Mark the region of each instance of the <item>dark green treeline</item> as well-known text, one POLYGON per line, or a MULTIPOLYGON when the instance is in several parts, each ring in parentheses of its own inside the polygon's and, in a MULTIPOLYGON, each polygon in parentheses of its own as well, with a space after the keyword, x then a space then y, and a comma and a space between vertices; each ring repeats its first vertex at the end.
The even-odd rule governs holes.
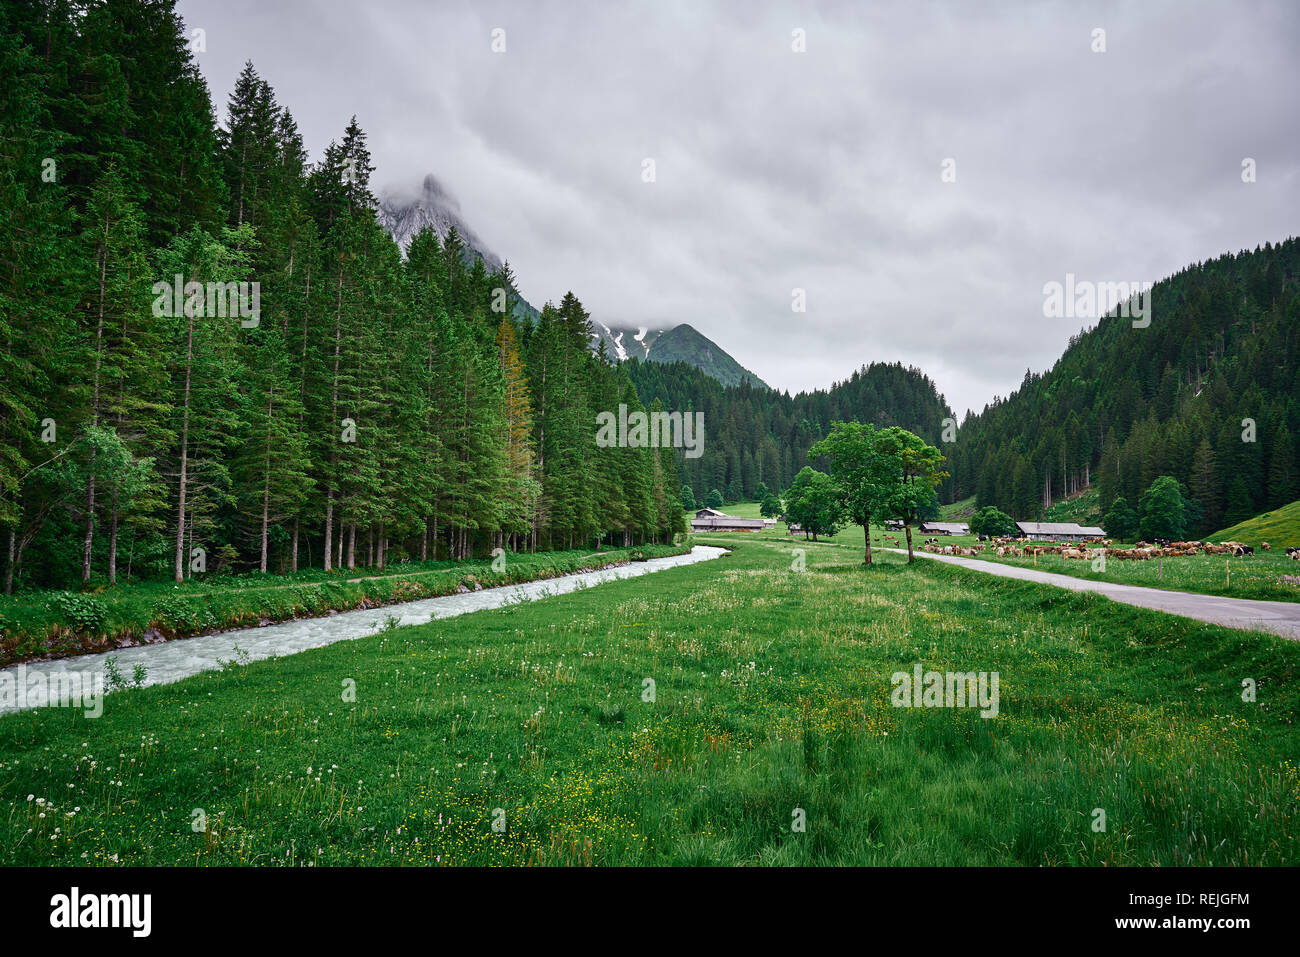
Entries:
POLYGON ((0 8, 0 555, 6 585, 58 586, 236 570, 379 565, 406 558, 464 557, 498 547, 525 549, 664 541, 682 529, 676 451, 596 447, 596 412, 641 404, 625 374, 589 350, 588 315, 572 292, 544 308, 537 324, 516 320, 510 266, 492 275, 452 232, 444 242, 430 230, 414 238, 406 257, 375 220, 367 137, 355 119, 316 163, 309 160, 292 115, 249 64, 241 74, 220 124, 194 62, 190 38, 170 2, 112 0, 84 3, 18 1, 0 8))

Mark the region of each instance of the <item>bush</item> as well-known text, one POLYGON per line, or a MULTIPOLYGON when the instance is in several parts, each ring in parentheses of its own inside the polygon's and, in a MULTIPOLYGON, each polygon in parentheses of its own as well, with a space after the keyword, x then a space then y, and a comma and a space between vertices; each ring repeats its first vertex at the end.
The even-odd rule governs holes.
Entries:
POLYGON ((175 632, 195 632, 217 627, 218 621, 202 599, 196 596, 192 598, 179 595, 167 595, 156 602, 152 610, 152 620, 165 628, 175 632))
POLYGON ((108 610, 104 602, 94 595, 66 592, 55 596, 51 603, 52 609, 62 621, 78 633, 91 634, 102 631, 107 620, 108 610))

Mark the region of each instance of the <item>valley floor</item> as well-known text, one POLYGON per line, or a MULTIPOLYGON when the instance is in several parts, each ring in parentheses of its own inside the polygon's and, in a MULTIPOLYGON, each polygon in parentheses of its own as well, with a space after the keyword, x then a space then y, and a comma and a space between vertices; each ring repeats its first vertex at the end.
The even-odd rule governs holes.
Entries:
MULTIPOLYGON (((1261 630, 1293 639, 1300 639, 1300 603, 1232 598, 1093 580, 1026 567, 1021 563, 1014 565, 977 558, 958 557, 918 552, 920 558, 951 564, 988 574, 1037 582, 1076 591, 1087 591, 1127 604, 1156 610, 1226 627, 1261 630)), ((906 551, 890 550, 905 555, 906 551)))
POLYGON ((885 554, 869 569, 849 547, 734 536, 706 538, 736 548, 728 557, 530 603, 402 628, 293 655, 109 696, 98 720, 70 710, 44 709, 0 717, 0 843, 8 864, 1021 864, 1296 864, 1300 798, 1299 645, 1278 637, 1217 627, 1046 586, 885 554), (1001 684, 996 718, 969 707, 894 707, 892 677, 923 670, 998 673, 1001 684))
MULTIPOLYGON (((1059 554, 1041 556, 1036 559, 1017 557, 997 558, 990 550, 980 554, 981 560, 1047 571, 1091 580, 1237 598, 1300 603, 1300 561, 1288 560, 1281 545, 1266 553, 1258 545, 1254 555, 1239 559, 1218 555, 1203 555, 1144 561, 1109 559, 1103 571, 1093 571, 1091 561, 1066 560, 1059 554)), ((861 526, 847 526, 824 541, 863 553, 864 538, 861 526)), ((800 545, 806 542, 802 534, 790 536, 784 523, 778 523, 775 529, 746 535, 754 539, 800 545)), ((872 526, 872 547, 906 547, 904 532, 872 526)), ((758 506, 751 502, 724 506, 724 512, 742 517, 758 517, 758 506)), ((979 544, 975 535, 939 537, 940 544, 970 546, 979 544)), ((918 555, 927 536, 914 530, 913 541, 918 555)), ((711 534, 696 536, 699 542, 710 542, 711 534)), ((1278 538, 1289 543, 1292 539, 1278 538)))

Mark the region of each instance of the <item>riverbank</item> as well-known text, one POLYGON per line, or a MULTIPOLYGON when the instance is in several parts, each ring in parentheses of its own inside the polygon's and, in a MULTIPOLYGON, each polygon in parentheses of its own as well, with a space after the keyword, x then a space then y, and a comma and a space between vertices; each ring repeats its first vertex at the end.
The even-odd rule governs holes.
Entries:
POLYGON ((117 586, 97 592, 33 592, 0 599, 0 666, 95 654, 189 637, 384 606, 500 586, 554 578, 635 561, 687 554, 692 548, 685 544, 646 546, 590 552, 505 553, 494 561, 408 563, 388 569, 347 569, 328 574, 316 568, 290 576, 245 575, 206 579, 177 585, 153 582, 117 586))

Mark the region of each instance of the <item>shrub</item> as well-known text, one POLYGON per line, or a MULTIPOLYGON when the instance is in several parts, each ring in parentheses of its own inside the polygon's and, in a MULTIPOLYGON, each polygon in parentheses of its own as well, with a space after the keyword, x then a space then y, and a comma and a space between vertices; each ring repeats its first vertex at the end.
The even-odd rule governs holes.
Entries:
POLYGON ((93 595, 67 592, 54 596, 51 603, 52 609, 62 621, 78 633, 91 634, 102 631, 107 620, 108 612, 106 604, 99 598, 93 595))
POLYGON ((217 627, 217 619, 200 599, 194 599, 178 595, 167 595, 157 601, 152 610, 152 620, 174 631, 198 631, 217 627))

